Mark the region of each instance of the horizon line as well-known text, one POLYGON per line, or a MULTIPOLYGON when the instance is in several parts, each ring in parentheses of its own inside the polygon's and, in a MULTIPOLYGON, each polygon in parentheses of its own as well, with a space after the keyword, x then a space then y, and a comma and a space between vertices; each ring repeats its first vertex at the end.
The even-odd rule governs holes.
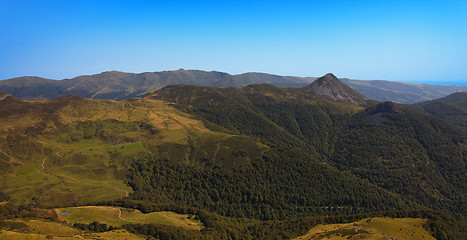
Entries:
MULTIPOLYGON (((179 69, 169 70, 150 71, 136 72, 131 72, 116 70, 107 70, 97 73, 76 75, 76 76, 69 78, 56 79, 52 78, 43 77, 35 75, 27 75, 16 77, 9 78, 5 79, 0 79, 0 81, 10 80, 19 78, 30 77, 39 78, 56 81, 69 80, 85 76, 92 76, 101 74, 106 73, 114 72, 130 74, 158 73, 165 72, 188 71, 216 72, 229 74, 230 75, 235 76, 252 73, 260 74, 264 74, 284 77, 307 78, 318 78, 324 76, 325 74, 318 76, 305 76, 287 75, 283 75, 265 72, 250 71, 246 72, 236 73, 230 73, 226 71, 212 70, 193 69, 177 68, 179 69)), ((427 80, 420 82, 415 82, 408 80, 403 81, 399 80, 375 79, 367 79, 348 77, 338 77, 338 79, 345 79, 363 81, 383 81, 401 83, 418 85, 417 84, 435 85, 442 86, 467 86, 467 81, 452 81, 446 82, 435 80, 427 80)), ((331 71, 327 73, 332 73, 331 71)))

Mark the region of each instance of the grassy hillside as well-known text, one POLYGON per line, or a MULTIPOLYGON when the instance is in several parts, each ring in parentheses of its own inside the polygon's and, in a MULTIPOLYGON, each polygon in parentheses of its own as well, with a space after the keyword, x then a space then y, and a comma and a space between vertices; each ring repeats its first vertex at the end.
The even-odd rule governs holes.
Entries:
POLYGON ((89 100, 74 96, 66 96, 59 99, 37 102, 26 102, 9 97, 1 101, 0 127, 2 132, 0 153, 2 166, 1 191, 13 200, 25 203, 33 201, 40 205, 64 205, 125 197, 133 191, 125 183, 126 168, 134 159, 137 154, 146 151, 149 145, 176 143, 181 144, 186 142, 188 136, 211 134, 200 121, 192 119, 187 115, 159 101, 131 99, 123 102, 89 100))
POLYGON ((117 239, 142 240, 146 238, 131 233, 124 229, 120 229, 97 233, 99 232, 89 232, 77 229, 62 223, 43 220, 38 220, 34 219, 30 220, 14 219, 16 220, 9 220, 8 223, 19 223, 25 226, 23 229, 0 230, 0 239, 11 240, 19 240, 38 239, 42 240, 51 239, 102 239, 108 240, 117 239))
POLYGON ((158 224, 181 227, 181 228, 189 230, 199 230, 203 228, 202 223, 198 220, 193 220, 197 217, 195 215, 179 214, 168 211, 159 212, 143 213, 138 210, 105 206, 86 206, 82 207, 75 207, 59 208, 55 209, 59 220, 72 224, 80 223, 83 224, 89 224, 95 222, 106 224, 109 226, 113 226, 120 227, 125 224, 158 224))

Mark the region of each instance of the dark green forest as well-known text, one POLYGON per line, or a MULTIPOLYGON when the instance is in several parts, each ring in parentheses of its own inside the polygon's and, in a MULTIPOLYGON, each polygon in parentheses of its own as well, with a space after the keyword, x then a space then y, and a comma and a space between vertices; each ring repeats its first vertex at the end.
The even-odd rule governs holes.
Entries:
MULTIPOLYGON (((311 104, 291 102, 271 103, 265 101, 245 102, 212 105, 202 102, 197 105, 185 105, 185 110, 215 125, 211 128, 218 130, 220 126, 232 132, 251 136, 271 148, 268 152, 243 167, 228 169, 194 169, 179 165, 172 165, 168 159, 155 160, 151 168, 151 161, 136 164, 132 173, 143 178, 154 176, 154 182, 180 182, 196 182, 194 186, 207 186, 215 192, 214 196, 198 198, 204 194, 195 195, 189 199, 173 196, 177 203, 186 204, 191 201, 196 207, 203 207, 227 216, 238 216, 231 210, 220 208, 217 202, 218 191, 224 201, 237 204, 239 209, 244 201, 249 207, 254 204, 283 212, 289 209, 300 209, 294 214, 335 214, 403 208, 419 206, 465 214, 466 192, 465 171, 467 151, 465 147, 467 136, 465 131, 438 119, 415 112, 399 104, 380 103, 356 114, 335 113, 324 104, 316 103, 311 104), (258 196, 251 198, 251 194, 242 188, 243 183, 246 189, 255 189, 258 196), (209 181, 211 175, 216 175, 217 185, 209 181), (268 196, 269 187, 274 187, 273 196, 268 196), (237 186, 234 197, 230 185, 237 186), (263 203, 256 199, 267 199, 263 203)), ((246 216, 261 219, 270 219, 257 207, 253 212, 240 210, 246 216)), ((179 191, 195 192, 201 188, 188 185, 180 186, 179 191)), ((234 155, 227 161, 236 161, 234 155)))

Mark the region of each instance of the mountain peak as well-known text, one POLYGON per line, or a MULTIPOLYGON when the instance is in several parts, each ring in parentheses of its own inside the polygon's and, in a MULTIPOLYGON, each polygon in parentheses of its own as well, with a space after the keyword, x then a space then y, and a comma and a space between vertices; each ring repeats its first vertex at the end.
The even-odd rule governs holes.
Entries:
POLYGON ((307 86, 306 88, 310 89, 313 93, 319 95, 324 96, 331 99, 335 101, 342 101, 347 102, 358 105, 365 105, 368 99, 360 94, 338 79, 335 75, 331 73, 327 73, 327 74, 317 79, 307 86))
POLYGON ((313 83, 315 83, 315 85, 328 85, 343 84, 335 75, 331 73, 327 73, 327 74, 315 80, 313 83))
POLYGON ((332 78, 337 79, 337 77, 332 73, 328 73, 323 76, 323 77, 328 78, 332 78))

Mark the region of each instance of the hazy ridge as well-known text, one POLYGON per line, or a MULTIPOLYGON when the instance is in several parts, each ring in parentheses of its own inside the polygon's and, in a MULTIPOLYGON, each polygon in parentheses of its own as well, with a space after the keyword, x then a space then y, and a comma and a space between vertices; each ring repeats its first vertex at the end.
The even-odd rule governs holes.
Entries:
MULTIPOLYGON (((303 77, 283 76, 261 73, 247 73, 235 75, 215 71, 209 72, 197 70, 185 70, 181 69, 176 71, 148 72, 135 74, 115 71, 105 72, 99 74, 79 76, 71 79, 57 80, 46 79, 37 77, 22 77, 4 80, 0 81, 0 92, 7 92, 16 97, 27 100, 35 100, 50 99, 69 94, 74 94, 84 97, 95 99, 103 99, 120 100, 132 97, 140 97, 149 92, 155 91, 169 85, 184 84, 190 85, 220 87, 240 87, 252 84, 267 83, 284 87, 303 87, 318 78, 314 77, 303 77)), ((467 91, 467 86, 451 86, 420 84, 386 81, 374 81, 352 80, 344 78, 340 79, 361 94, 371 99, 381 101, 393 101, 403 103, 414 103, 443 97, 455 92, 467 91)))

